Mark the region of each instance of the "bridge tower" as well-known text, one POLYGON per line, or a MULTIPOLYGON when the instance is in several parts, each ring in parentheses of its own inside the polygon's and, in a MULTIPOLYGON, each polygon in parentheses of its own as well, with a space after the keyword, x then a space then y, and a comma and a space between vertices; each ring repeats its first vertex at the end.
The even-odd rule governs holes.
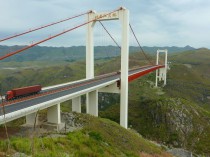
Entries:
POLYGON ((164 81, 164 85, 163 83, 164 87, 166 85, 167 73, 168 66, 167 62, 168 50, 166 49, 164 50, 157 50, 156 65, 159 65, 159 60, 160 56, 159 58, 160 53, 164 53, 165 55, 164 63, 165 67, 163 68, 159 68, 161 69, 156 70, 156 80, 155 84, 156 88, 158 85, 158 81, 164 81))
MULTIPOLYGON (((93 34, 94 26, 97 21, 118 20, 119 20, 122 26, 121 43, 121 74, 120 78, 121 78, 120 99, 120 125, 126 128, 127 128, 128 110, 128 80, 129 58, 129 11, 125 8, 122 7, 117 11, 109 13, 103 12, 105 13, 96 13, 95 11, 91 11, 88 15, 87 20, 89 21, 93 20, 95 21, 89 23, 87 27, 86 46, 86 79, 90 79, 94 78, 94 51, 93 34)), ((86 105, 87 113, 97 116, 98 116, 98 91, 90 91, 86 96, 87 103, 86 105)), ((112 87, 109 89, 113 89, 112 87)))

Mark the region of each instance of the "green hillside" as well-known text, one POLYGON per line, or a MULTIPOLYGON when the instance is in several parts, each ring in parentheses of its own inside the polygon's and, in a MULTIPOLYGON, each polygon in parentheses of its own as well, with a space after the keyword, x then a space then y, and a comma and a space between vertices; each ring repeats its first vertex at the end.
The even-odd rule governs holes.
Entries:
POLYGON ((200 64, 209 64, 210 58, 210 50, 205 48, 201 48, 199 49, 193 50, 181 52, 182 53, 177 53, 171 56, 170 60, 173 61, 180 63, 187 64, 191 64, 195 65, 200 64))
POLYGON ((165 88, 166 92, 169 96, 174 97, 182 98, 193 101, 202 106, 202 105, 209 104, 210 106, 210 102, 208 98, 208 97, 210 94, 210 81, 206 75, 207 74, 203 73, 198 69, 189 68, 182 64, 179 64, 171 66, 171 69, 168 74, 168 78, 167 82, 168 82, 167 86, 165 88))
MULTIPOLYGON (((116 156, 124 156, 137 157, 143 155, 151 157, 172 157, 167 153, 160 147, 149 141, 144 139, 138 134, 135 131, 123 128, 116 123, 106 119, 98 118, 89 115, 83 114, 74 114, 77 124, 81 124, 83 127, 82 129, 60 135, 59 134, 55 137, 51 137, 47 134, 40 137, 31 138, 23 137, 25 138, 15 137, 11 138, 10 143, 10 148, 7 154, 15 154, 15 152, 20 152, 28 155, 32 155, 36 157, 44 157, 49 156, 53 157, 64 156, 95 156, 99 157, 116 156)), ((7 149, 7 145, 5 141, 0 141, 0 156, 5 155, 4 153, 7 149)))
MULTIPOLYGON (((167 92, 158 88, 154 88, 152 82, 148 82, 148 76, 142 80, 138 80, 130 84, 129 91, 129 126, 134 129, 138 131, 143 137, 166 144, 166 145, 180 148, 180 147, 194 152, 200 154, 210 155, 210 147, 209 143, 210 135, 210 113, 197 105, 191 101, 185 99, 179 98, 172 98, 167 96, 167 92)), ((100 116, 119 122, 119 103, 115 103, 117 104, 111 106, 100 112, 100 116)))
POLYGON ((198 104, 201 106, 205 107, 206 109, 210 109, 210 98, 209 100, 210 92, 210 70, 209 66, 210 56, 210 50, 202 48, 203 49, 198 49, 194 51, 187 51, 179 54, 173 55, 169 58, 171 62, 172 60, 171 69, 168 74, 168 84, 165 89, 170 96, 175 97, 179 97, 196 102, 198 104))

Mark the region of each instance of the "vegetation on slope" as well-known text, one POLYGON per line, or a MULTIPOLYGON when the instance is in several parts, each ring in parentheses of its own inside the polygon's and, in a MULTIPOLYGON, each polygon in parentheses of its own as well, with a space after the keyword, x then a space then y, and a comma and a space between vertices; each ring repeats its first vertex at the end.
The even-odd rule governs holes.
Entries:
POLYGON ((195 64, 193 65, 202 64, 209 64, 210 56, 210 50, 205 48, 201 48, 199 49, 186 51, 172 55, 170 60, 173 61, 180 63, 187 64, 195 64))
POLYGON ((210 77, 210 70, 209 66, 210 54, 210 50, 206 49, 200 49, 193 51, 189 51, 181 53, 171 56, 170 60, 174 63, 171 65, 171 69, 168 74, 168 83, 165 89, 169 95, 169 96, 174 97, 179 97, 192 101, 205 108, 210 110, 210 77))
MULTIPOLYGON (((160 89, 155 88, 151 87, 151 82, 137 80, 131 84, 130 93, 132 96, 129 101, 129 126, 133 128, 139 132, 143 137, 166 144, 166 145, 180 148, 181 147, 199 154, 203 154, 210 155, 210 142, 209 144, 210 136, 210 112, 206 111, 200 107, 189 101, 179 98, 170 98, 160 89)), ((101 111, 100 114, 103 117, 109 118, 115 121, 119 122, 119 104, 114 104, 116 105, 111 106, 104 111, 101 111)))
MULTIPOLYGON (((28 155, 40 156, 65 156, 69 155, 76 156, 105 156, 103 157, 112 156, 141 156, 141 154, 152 156, 160 157, 162 156, 169 157, 171 156, 158 146, 144 139, 138 134, 134 131, 125 129, 120 126, 116 123, 106 119, 96 118, 92 116, 88 115, 78 114, 75 113, 76 119, 76 123, 79 123, 83 125, 82 129, 74 131, 75 132, 64 133, 63 136, 52 137, 48 135, 44 135, 41 137, 36 137, 33 141, 29 138, 25 138, 15 137, 11 138, 10 142, 11 146, 9 153, 14 154, 15 152, 19 152, 24 153, 28 155)), ((5 152, 7 148, 5 141, 0 141, 0 151, 5 152)))
POLYGON ((168 76, 167 82, 168 82, 167 86, 165 88, 166 92, 169 96, 174 97, 186 99, 194 102, 201 106, 205 106, 205 105, 210 107, 210 101, 209 97, 210 93, 210 80, 203 78, 199 71, 195 70, 196 69, 189 68, 182 64, 179 64, 171 66, 171 70, 169 71, 168 76))

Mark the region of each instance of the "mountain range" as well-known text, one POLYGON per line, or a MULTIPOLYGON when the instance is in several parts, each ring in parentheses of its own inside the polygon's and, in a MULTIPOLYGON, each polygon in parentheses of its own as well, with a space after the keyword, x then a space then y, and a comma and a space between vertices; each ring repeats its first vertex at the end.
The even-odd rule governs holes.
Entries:
MULTIPOLYGON (((59 61, 63 60, 71 62, 79 60, 83 60, 85 57, 85 46, 81 46, 63 47, 52 47, 40 46, 36 46, 34 47, 16 55, 11 57, 4 60, 4 62, 13 61, 21 62, 26 61, 59 61)), ((94 49, 95 54, 95 59, 99 59, 106 58, 115 57, 120 55, 120 50, 118 47, 114 46, 95 46, 94 49)), ((148 53, 153 54, 159 49, 168 49, 169 54, 170 53, 181 52, 196 49, 190 46, 180 47, 173 46, 171 47, 152 47, 142 46, 143 50, 148 53)), ((19 45, 11 46, 6 46, 0 45, 0 48, 1 56, 20 49, 24 47, 26 46, 17 46, 19 45)), ((137 52, 141 51, 139 47, 131 46, 130 47, 130 53, 137 52)))

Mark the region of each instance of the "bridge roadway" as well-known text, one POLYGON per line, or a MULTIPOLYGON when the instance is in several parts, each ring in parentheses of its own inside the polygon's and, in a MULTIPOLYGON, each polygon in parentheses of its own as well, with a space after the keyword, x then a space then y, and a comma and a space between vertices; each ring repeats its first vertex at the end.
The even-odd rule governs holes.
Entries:
MULTIPOLYGON (((7 105, 5 105, 5 115, 9 113, 21 110, 25 108, 33 106, 58 98, 74 93, 85 90, 86 89, 94 87, 99 85, 103 85, 104 83, 104 87, 108 85, 110 81, 110 84, 119 80, 120 80, 120 73, 116 73, 118 72, 114 73, 113 73, 105 75, 99 76, 93 79, 82 80, 82 81, 71 84, 61 86, 43 90, 42 93, 47 92, 49 92, 49 94, 37 96, 27 100, 28 99, 19 102, 15 102, 7 105), (50 93, 49 91, 53 91, 53 90, 57 91, 53 93, 54 92, 50 93)), ((156 66, 146 66, 135 69, 129 71, 129 77, 135 77, 135 74, 138 78, 139 77, 148 73, 156 70, 165 66, 158 65, 156 66)), ((1 113, 0 111, 0 118, 3 114, 2 111, 1 113)), ((132 80, 135 78, 131 79, 132 80)))

